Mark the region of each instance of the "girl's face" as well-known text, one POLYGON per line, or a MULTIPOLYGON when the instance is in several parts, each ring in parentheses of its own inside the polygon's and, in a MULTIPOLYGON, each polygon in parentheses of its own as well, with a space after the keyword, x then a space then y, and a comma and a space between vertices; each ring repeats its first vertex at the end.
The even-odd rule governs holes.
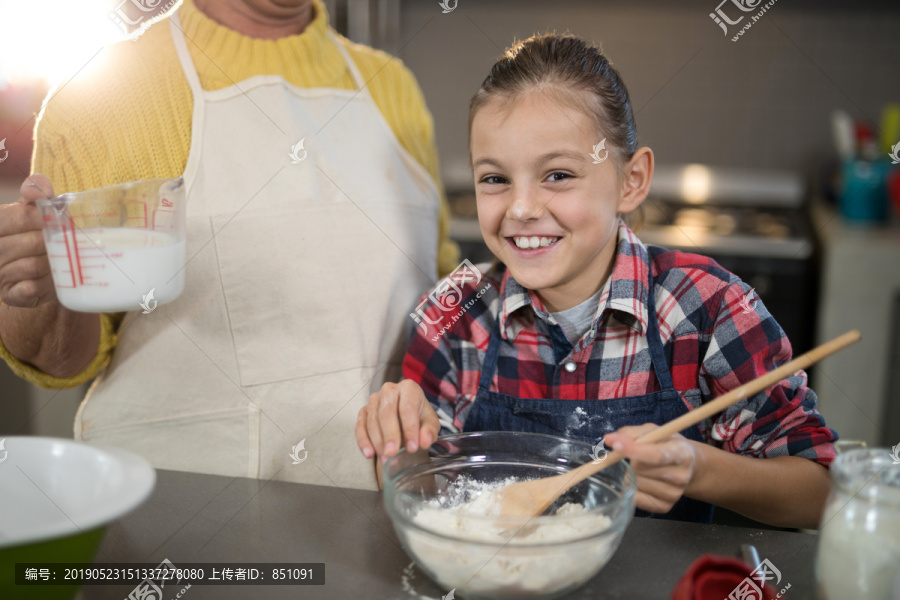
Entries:
POLYGON ((633 211, 646 195, 652 170, 652 153, 646 148, 640 149, 625 167, 622 179, 617 176, 615 158, 603 148, 595 154, 602 162, 595 164, 591 152, 600 141, 594 120, 578 108, 566 106, 535 90, 518 96, 512 102, 507 98, 495 97, 477 111, 472 122, 470 143, 481 233, 493 254, 507 265, 516 281, 537 293, 548 310, 555 312, 570 308, 587 299, 601 288, 610 272, 616 248, 617 214, 633 211))

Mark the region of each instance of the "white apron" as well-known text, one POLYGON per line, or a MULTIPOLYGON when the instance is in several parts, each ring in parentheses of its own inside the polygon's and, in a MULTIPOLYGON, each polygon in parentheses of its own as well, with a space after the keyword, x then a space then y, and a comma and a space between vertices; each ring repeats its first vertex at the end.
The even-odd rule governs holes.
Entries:
POLYGON ((75 439, 124 448, 148 458, 157 468, 376 489, 373 461, 362 458, 354 438, 357 411, 388 377, 396 380, 410 324, 409 309, 436 278, 439 195, 430 175, 402 148, 371 97, 353 61, 332 33, 359 90, 297 88, 276 75, 256 76, 223 90, 203 91, 175 15, 170 24, 175 45, 194 98, 191 148, 184 176, 188 194, 186 288, 179 299, 148 314, 130 311, 123 322, 111 363, 94 384, 79 409, 75 424, 75 439), (302 161, 294 165, 291 150, 302 138, 304 149, 293 154, 302 161), (299 464, 291 457, 292 447, 304 440, 304 449, 296 452, 299 464))

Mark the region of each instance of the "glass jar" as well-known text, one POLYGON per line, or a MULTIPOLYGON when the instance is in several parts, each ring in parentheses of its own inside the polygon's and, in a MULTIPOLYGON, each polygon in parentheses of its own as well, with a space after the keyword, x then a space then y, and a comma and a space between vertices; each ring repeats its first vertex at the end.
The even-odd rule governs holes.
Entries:
POLYGON ((816 576, 821 598, 828 600, 888 600, 900 597, 900 458, 894 458, 900 449, 899 444, 893 453, 885 448, 855 450, 839 455, 830 467, 831 489, 820 524, 816 568, 816 576))

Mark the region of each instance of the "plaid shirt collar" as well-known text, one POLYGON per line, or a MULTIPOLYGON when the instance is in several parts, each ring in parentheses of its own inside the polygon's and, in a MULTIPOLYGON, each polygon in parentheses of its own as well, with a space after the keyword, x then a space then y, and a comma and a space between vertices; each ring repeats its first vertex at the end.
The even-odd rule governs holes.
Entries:
MULTIPOLYGON (((607 312, 616 313, 619 320, 639 333, 645 334, 648 322, 647 287, 650 259, 647 249, 630 228, 620 219, 618 224, 617 247, 612 273, 603 286, 591 330, 595 331, 607 312)), ((501 300, 500 319, 500 335, 506 339, 514 339, 522 329, 531 324, 535 316, 550 324, 556 323, 534 291, 526 289, 517 282, 507 267, 502 279, 499 292, 501 300)))

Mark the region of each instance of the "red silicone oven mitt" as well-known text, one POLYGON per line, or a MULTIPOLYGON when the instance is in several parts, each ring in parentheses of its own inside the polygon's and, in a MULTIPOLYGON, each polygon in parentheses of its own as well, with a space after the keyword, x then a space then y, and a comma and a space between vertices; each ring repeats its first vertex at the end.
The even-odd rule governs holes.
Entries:
POLYGON ((735 558, 706 554, 695 560, 673 589, 671 600, 775 600, 775 591, 769 586, 762 585, 759 577, 750 577, 755 571, 746 564, 735 558))

